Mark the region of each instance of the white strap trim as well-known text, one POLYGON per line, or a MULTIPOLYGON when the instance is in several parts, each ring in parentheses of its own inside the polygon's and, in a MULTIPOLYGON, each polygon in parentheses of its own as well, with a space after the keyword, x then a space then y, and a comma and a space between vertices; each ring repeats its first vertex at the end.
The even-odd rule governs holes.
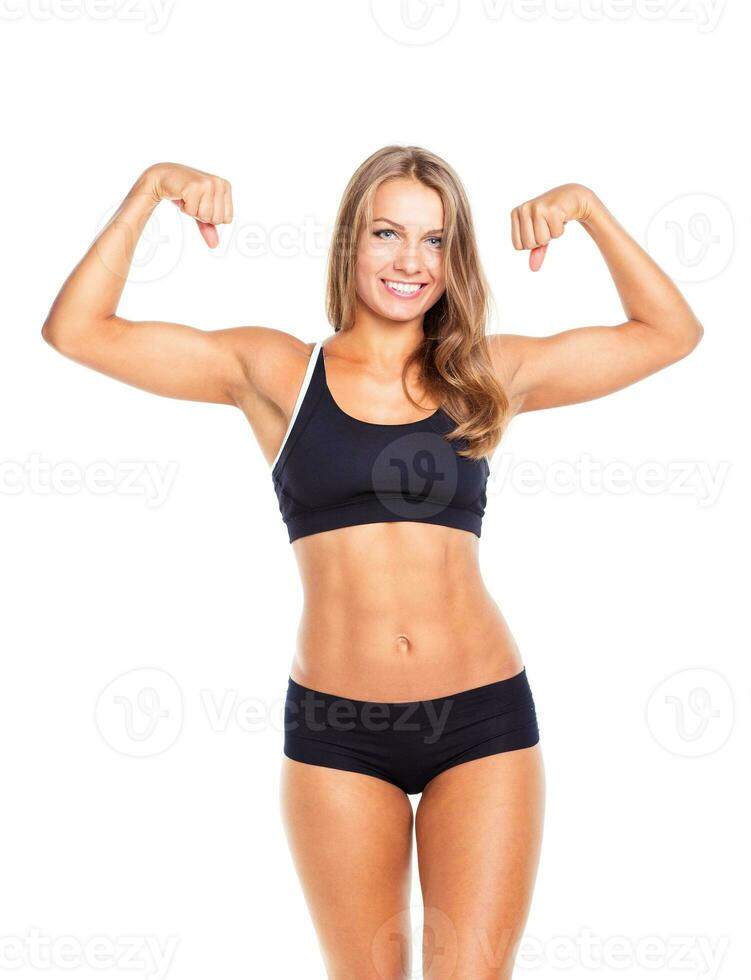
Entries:
POLYGON ((274 460, 271 465, 272 470, 279 459, 293 427, 303 401, 311 379, 322 343, 319 340, 315 345, 310 357, 302 384, 283 440, 274 460))

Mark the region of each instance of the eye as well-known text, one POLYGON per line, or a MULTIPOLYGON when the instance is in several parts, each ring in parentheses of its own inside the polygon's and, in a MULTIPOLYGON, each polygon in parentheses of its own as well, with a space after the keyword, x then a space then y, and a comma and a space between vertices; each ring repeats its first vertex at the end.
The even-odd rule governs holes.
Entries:
MULTIPOLYGON (((373 232, 376 237, 379 237, 384 234, 396 234, 392 229, 380 229, 373 232)), ((387 240, 385 239, 379 239, 382 240, 387 240)))
POLYGON ((432 237, 427 240, 429 241, 438 242, 440 246, 443 242, 443 238, 436 236, 430 236, 432 237))

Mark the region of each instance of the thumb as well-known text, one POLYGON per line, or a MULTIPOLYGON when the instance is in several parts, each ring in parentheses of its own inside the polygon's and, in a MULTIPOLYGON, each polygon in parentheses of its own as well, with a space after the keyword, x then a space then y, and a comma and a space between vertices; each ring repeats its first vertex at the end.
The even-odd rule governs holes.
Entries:
POLYGON ((533 248, 530 253, 529 264, 530 269, 534 272, 539 271, 543 263, 548 245, 544 245, 533 248))
POLYGON ((219 236, 215 225, 210 223, 205 223, 196 218, 196 222, 199 230, 207 245, 211 248, 215 248, 219 242, 219 236))

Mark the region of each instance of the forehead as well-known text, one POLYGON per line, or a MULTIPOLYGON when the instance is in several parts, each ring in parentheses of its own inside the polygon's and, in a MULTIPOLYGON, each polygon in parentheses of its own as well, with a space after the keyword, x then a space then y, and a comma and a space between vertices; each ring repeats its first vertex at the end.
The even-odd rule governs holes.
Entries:
POLYGON ((404 178, 394 178, 386 181, 377 188, 373 204, 373 218, 385 218, 409 227, 437 229, 443 227, 443 204, 438 192, 414 179, 404 178))

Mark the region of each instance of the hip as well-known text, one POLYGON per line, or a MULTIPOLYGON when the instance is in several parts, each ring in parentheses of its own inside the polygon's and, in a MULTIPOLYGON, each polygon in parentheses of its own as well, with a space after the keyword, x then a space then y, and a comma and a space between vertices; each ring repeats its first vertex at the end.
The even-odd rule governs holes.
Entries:
POLYGON ((414 701, 385 702, 350 698, 309 688, 289 677, 284 717, 284 754, 296 762, 361 773, 391 782, 408 794, 422 793, 431 781, 447 769, 490 755, 531 748, 540 741, 534 701, 525 668, 516 674, 505 679, 445 696, 414 701))

